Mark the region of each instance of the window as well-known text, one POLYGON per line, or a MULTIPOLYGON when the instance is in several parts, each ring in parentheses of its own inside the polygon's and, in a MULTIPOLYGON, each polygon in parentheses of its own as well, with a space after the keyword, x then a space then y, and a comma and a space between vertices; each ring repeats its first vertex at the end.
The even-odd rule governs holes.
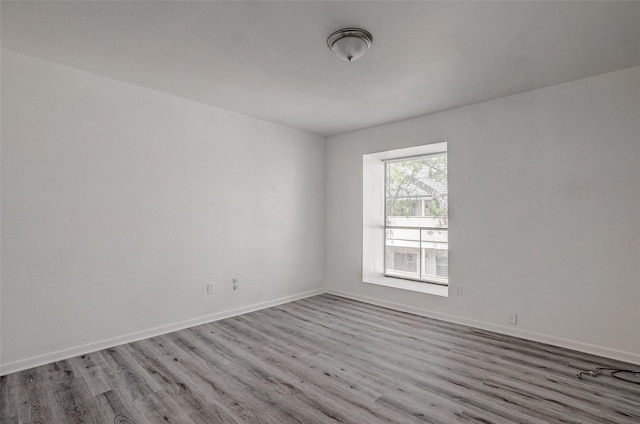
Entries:
POLYGON ((449 273, 448 218, 447 142, 441 142, 363 155, 362 276, 362 282, 440 296, 448 296, 449 273))
POLYGON ((424 156, 385 160, 385 216, 384 229, 385 275, 446 285, 448 281, 448 204, 447 159, 446 151, 424 156))

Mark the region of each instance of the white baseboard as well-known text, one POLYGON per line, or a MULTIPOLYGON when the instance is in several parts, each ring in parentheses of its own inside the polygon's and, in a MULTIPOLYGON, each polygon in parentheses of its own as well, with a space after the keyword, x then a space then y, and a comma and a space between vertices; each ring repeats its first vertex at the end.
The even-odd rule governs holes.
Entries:
POLYGON ((517 337, 529 340, 548 344, 608 358, 640 365, 640 354, 613 349, 607 347, 585 343, 573 340, 543 334, 495 324, 422 309, 380 299, 361 295, 354 293, 328 288, 325 292, 331 294, 399 311, 455 323, 517 337))
POLYGON ((321 288, 297 294, 213 314, 206 315, 191 319, 167 325, 157 327, 116 337, 77 346, 19 360, 0 365, 0 376, 69 358, 144 339, 211 322, 271 307, 324 293, 325 289, 321 288))
POLYGON ((622 351, 572 340, 538 333, 495 324, 422 309, 384 300, 335 289, 326 289, 322 288, 230 310, 203 316, 175 323, 86 344, 15 361, 0 365, 0 375, 4 375, 57 361, 148 338, 239 315, 325 293, 333 294, 339 296, 404 312, 464 325, 561 347, 640 365, 640 355, 630 352, 622 351))

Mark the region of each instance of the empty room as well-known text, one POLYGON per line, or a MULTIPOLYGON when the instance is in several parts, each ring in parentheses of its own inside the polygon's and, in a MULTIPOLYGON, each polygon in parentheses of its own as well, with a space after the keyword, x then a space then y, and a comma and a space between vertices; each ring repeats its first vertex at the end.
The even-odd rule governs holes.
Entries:
POLYGON ((640 1, 0 1, 1 62, 0 423, 195 424, 640 423, 640 1))

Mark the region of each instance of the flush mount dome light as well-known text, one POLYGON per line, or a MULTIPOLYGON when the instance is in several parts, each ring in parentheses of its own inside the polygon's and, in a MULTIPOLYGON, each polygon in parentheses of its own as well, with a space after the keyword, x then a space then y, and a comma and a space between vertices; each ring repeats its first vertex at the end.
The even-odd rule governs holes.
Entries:
POLYGON ((337 31, 330 35, 327 40, 328 47, 341 59, 349 62, 354 61, 362 57, 372 44, 373 40, 372 35, 366 30, 355 28, 346 28, 337 31))

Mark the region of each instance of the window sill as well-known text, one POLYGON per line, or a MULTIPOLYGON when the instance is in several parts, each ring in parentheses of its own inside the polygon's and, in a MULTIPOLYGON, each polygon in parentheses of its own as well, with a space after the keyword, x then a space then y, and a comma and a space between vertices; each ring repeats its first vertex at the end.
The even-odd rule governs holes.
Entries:
POLYGON ((370 276, 363 279, 364 283, 379 285, 416 292, 446 297, 448 297, 448 286, 433 284, 426 282, 420 282, 408 280, 400 278, 394 278, 381 275, 379 276, 370 276))

